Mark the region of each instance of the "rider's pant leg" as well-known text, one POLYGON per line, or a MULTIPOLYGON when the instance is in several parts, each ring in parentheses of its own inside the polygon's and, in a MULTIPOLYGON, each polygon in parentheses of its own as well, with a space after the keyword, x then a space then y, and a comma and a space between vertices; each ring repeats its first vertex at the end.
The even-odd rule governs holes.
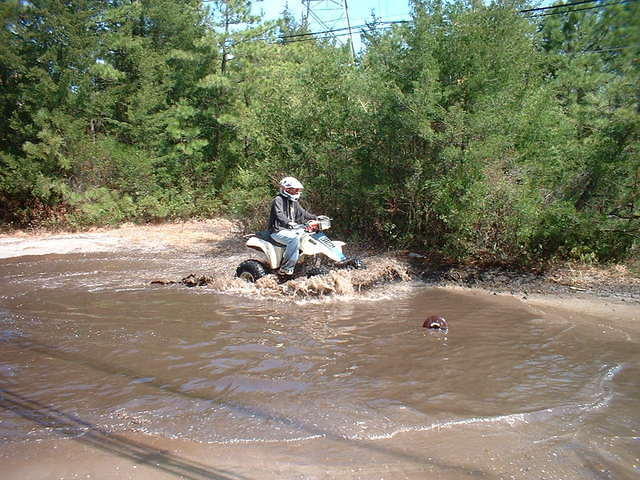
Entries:
POLYGON ((280 268, 281 270, 292 271, 297 263, 299 256, 300 236, 301 232, 296 230, 283 230, 271 234, 271 237, 278 242, 286 245, 285 251, 283 255, 283 259, 280 268))

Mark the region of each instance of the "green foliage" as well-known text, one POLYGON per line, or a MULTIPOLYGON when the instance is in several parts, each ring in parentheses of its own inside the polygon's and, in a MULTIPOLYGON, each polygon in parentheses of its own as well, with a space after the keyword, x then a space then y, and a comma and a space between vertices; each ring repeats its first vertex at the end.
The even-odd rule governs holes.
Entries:
POLYGON ((116 224, 132 216, 135 206, 131 198, 127 195, 123 195, 103 187, 99 187, 88 191, 78 198, 73 198, 72 203, 79 208, 72 216, 71 224, 88 225, 97 225, 116 224))
POLYGON ((640 125, 639 6, 634 2, 560 15, 529 18, 517 12, 525 3, 413 0, 412 22, 381 30, 372 26, 365 34, 365 48, 355 63, 346 47, 324 40, 298 42, 275 36, 305 32, 285 10, 281 22, 263 22, 252 14, 249 0, 183 1, 122 0, 114 2, 45 0, 37 2, 3 2, 0 6, 0 219, 18 225, 66 222, 78 226, 134 221, 153 221, 228 213, 241 219, 247 229, 263 228, 278 179, 284 175, 297 175, 306 184, 305 207, 335 217, 341 234, 370 239, 394 247, 420 248, 461 260, 529 264, 558 256, 592 262, 623 259, 638 254, 640 233, 640 125))
POLYGON ((222 200, 226 206, 227 213, 240 220, 242 229, 247 232, 264 230, 266 227, 271 197, 274 196, 271 190, 264 183, 264 178, 260 178, 260 172, 239 168, 233 180, 222 192, 222 200))

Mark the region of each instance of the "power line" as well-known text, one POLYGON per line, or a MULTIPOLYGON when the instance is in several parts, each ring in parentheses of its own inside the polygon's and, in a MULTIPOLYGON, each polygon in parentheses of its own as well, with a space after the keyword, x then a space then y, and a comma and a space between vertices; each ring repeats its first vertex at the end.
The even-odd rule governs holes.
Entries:
POLYGON ((584 0, 582 1, 574 2, 561 5, 557 5, 542 7, 527 9, 523 10, 519 10, 518 13, 526 13, 536 11, 541 11, 550 9, 554 9, 568 7, 590 3, 598 2, 600 0, 584 0))
MULTIPOLYGON (((324 40, 333 37, 340 37, 350 35, 349 28, 345 27, 346 28, 335 29, 297 34, 283 35, 279 35, 275 37, 275 40, 287 40, 292 39, 287 43, 294 43, 300 41, 324 40), (320 35, 325 35, 328 34, 333 34, 333 35, 322 37, 317 37, 320 35), (342 33, 335 33, 337 32, 344 32, 342 33)), ((394 24, 398 24, 409 23, 408 19, 407 20, 394 21, 376 22, 375 23, 351 26, 351 30, 358 29, 363 33, 365 29, 382 30, 388 30, 392 28, 394 24)), ((252 38, 253 41, 273 41, 274 38, 261 37, 259 38, 252 38)))
MULTIPOLYGON (((283 39, 309 36, 326 34, 344 31, 349 29, 349 27, 344 27, 342 28, 334 29, 322 31, 312 32, 308 32, 299 34, 283 35, 277 37, 283 39)), ((377 28, 376 25, 389 24, 409 23, 409 20, 401 20, 397 21, 391 21, 377 22, 370 24, 366 24, 351 26, 351 29, 372 28, 370 27, 377 28)), ((334 35, 337 36, 344 36, 342 35, 334 35)))
MULTIPOLYGON (((285 43, 294 43, 314 41, 322 41, 331 39, 337 37, 347 36, 351 34, 349 32, 340 33, 331 35, 327 35, 322 37, 317 37, 301 38, 297 39, 289 40, 285 43)), ((375 30, 388 30, 392 28, 392 26, 385 26, 381 27, 375 30)), ((283 37, 285 38, 277 37, 280 39, 286 39, 289 37, 283 37)), ((317 33, 322 33, 321 31, 317 33)))
MULTIPOLYGON (((397 20, 393 21, 377 21, 372 23, 319 31, 277 36, 278 40, 299 39, 290 41, 289 43, 306 40, 311 41, 315 39, 321 40, 325 40, 330 37, 317 37, 315 36, 331 34, 334 37, 340 37, 349 35, 349 33, 337 33, 347 31, 350 29, 361 29, 365 28, 377 30, 381 29, 388 30, 390 25, 411 23, 411 20, 397 20), (314 37, 307 39, 301 38, 304 37, 314 37)), ((526 18, 530 18, 553 15, 560 15, 569 13, 608 7, 623 4, 631 3, 639 0, 620 0, 622 1, 601 4, 583 8, 564 10, 565 11, 545 13, 537 15, 527 15, 526 18)), ((591 3, 598 2, 601 0, 583 0, 575 2, 568 3, 561 5, 557 5, 520 10, 516 13, 528 13, 538 11, 552 10, 591 3)), ((269 40, 265 38, 257 40, 269 40)))
MULTIPOLYGON (((331 29, 320 31, 286 35, 279 35, 276 39, 281 40, 293 39, 287 43, 294 43, 300 41, 326 40, 332 38, 350 35, 349 27, 344 27, 343 28, 331 29)), ((576 12, 603 8, 623 4, 631 3, 639 0, 622 0, 620 1, 600 4, 589 7, 565 10, 557 12, 552 12, 535 15, 528 15, 525 17, 529 18, 553 15, 559 15, 576 12)), ((411 23, 411 20, 398 20, 390 21, 374 22, 370 24, 363 24, 350 27, 352 29, 362 29, 387 30, 396 24, 402 24, 411 23)), ((536 11, 541 11, 564 8, 597 2, 600 0, 584 0, 573 2, 562 5, 558 5, 520 10, 516 13, 528 13, 536 11)))
MULTIPOLYGON (((529 18, 553 15, 558 15, 601 8, 634 2, 639 0, 623 0, 621 1, 601 4, 583 8, 565 10, 560 12, 553 12, 536 15, 528 15, 525 17, 529 18)), ((284 40, 290 38, 303 37, 330 34, 334 34, 333 37, 345 36, 345 34, 336 34, 336 32, 342 32, 348 30, 348 26, 343 28, 289 35, 281 35, 277 38, 284 40)), ((552 9, 557 9, 597 2, 600 0, 582 0, 584 1, 573 2, 562 5, 549 6, 530 9, 520 10, 516 13, 528 13, 536 11, 542 11, 552 9)), ((378 29, 377 25, 387 25, 411 23, 411 20, 399 20, 395 21, 391 21, 377 22, 370 24, 352 26, 351 29, 371 28, 378 29)))
POLYGON ((573 9, 565 10, 557 12, 553 12, 545 13, 534 15, 526 15, 527 18, 539 17, 555 15, 561 15, 576 12, 597 9, 623 4, 632 3, 638 0, 622 0, 622 1, 607 3, 588 7, 573 9))

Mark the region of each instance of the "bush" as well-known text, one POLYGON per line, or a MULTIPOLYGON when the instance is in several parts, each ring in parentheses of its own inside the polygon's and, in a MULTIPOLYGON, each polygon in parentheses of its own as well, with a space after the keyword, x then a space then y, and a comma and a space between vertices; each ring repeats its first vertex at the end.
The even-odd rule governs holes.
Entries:
POLYGON ((121 194, 103 187, 88 190, 88 191, 80 195, 73 196, 71 204, 76 209, 69 215, 70 223, 77 226, 106 225, 115 225, 131 218, 135 216, 136 208, 134 201, 130 196, 121 194))

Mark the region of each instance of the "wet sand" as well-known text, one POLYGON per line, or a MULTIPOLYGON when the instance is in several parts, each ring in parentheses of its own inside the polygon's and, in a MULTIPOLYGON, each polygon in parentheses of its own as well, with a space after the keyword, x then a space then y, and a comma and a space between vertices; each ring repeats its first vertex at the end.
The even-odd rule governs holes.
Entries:
MULTIPOLYGON (((289 442, 284 449, 281 444, 212 445, 135 435, 111 435, 107 437, 81 438, 74 441, 57 440, 30 444, 27 451, 18 444, 2 450, 3 478, 39 480, 82 478, 160 480, 180 478, 199 480, 271 479, 340 480, 398 479, 415 480, 444 478, 448 480, 481 478, 490 479, 550 479, 577 478, 570 464, 575 461, 582 462, 581 452, 567 448, 567 439, 548 439, 555 446, 529 444, 516 432, 496 439, 490 427, 476 425, 454 430, 440 429, 435 436, 417 432, 399 433, 390 447, 390 442, 323 439, 289 442), (460 462, 460 445, 464 445, 464 462, 460 462)), ((616 470, 604 459, 593 458, 591 466, 596 478, 628 478, 615 476, 616 470)))
MULTIPOLYGON (((497 436, 494 427, 479 421, 448 428, 441 424, 436 430, 397 432, 392 438, 359 440, 330 434, 319 430, 317 438, 287 441, 285 449, 282 442, 206 443, 143 434, 107 432, 89 424, 82 426, 82 434, 75 433, 66 438, 0 444, 0 460, 4 479, 63 479, 82 478, 151 480, 176 478, 199 479, 388 479, 461 478, 576 479, 575 464, 583 465, 596 478, 627 478, 628 470, 619 471, 619 463, 611 463, 605 454, 597 455, 597 448, 586 451, 572 444, 572 438, 547 438, 531 444, 524 432, 538 427, 525 421, 511 432, 508 425, 514 419, 504 418, 505 428, 497 436), (464 454, 459 451, 458 445, 464 445, 464 454)), ((0 236, 0 252, 4 247, 6 256, 51 253, 84 253, 136 248, 161 251, 209 252, 242 251, 243 241, 233 224, 224 220, 177 224, 141 226, 128 225, 117 229, 97 230, 80 234, 16 234, 0 236)), ((496 295, 509 297, 533 311, 542 311, 550 319, 555 315, 589 327, 594 332, 626 335, 640 333, 640 306, 633 297, 602 297, 581 292, 560 294, 550 288, 548 293, 492 292, 490 288, 469 288, 444 283, 436 286, 483 300, 496 295)), ((46 408, 37 410, 32 421, 54 425, 77 425, 81 421, 69 413, 46 408)), ((621 460, 638 472, 640 459, 630 457, 621 460)), ((634 438, 618 438, 610 441, 630 444, 627 451, 633 451, 634 438)), ((13 396, 9 401, 25 406, 28 400, 13 396)), ((395 262, 404 262, 403 256, 393 256, 395 262)))
POLYGON ((128 223, 116 228, 94 228, 80 232, 66 232, 16 231, 0 234, 0 259, 20 255, 30 255, 80 253, 91 252, 114 251, 123 248, 143 247, 147 249, 160 250, 173 249, 191 252, 206 250, 217 250, 221 248, 236 248, 243 245, 242 236, 233 222, 223 219, 160 224, 137 225, 128 223))

